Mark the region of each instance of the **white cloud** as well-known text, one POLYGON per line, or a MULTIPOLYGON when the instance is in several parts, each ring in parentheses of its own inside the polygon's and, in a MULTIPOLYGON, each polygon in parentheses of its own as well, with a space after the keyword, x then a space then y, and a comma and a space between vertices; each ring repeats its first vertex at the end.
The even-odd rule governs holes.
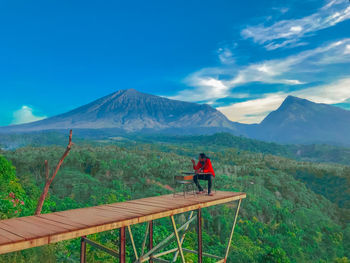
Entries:
POLYGON ((291 95, 310 100, 317 103, 335 104, 345 102, 350 98, 350 78, 345 78, 330 84, 303 89, 293 92, 287 94, 282 92, 267 94, 261 98, 233 104, 228 106, 216 108, 227 116, 230 120, 245 123, 259 123, 272 111, 277 109, 288 95, 291 95))
MULTIPOLYGON (((229 94, 230 87, 225 84, 225 81, 220 80, 214 76, 211 75, 215 74, 216 69, 204 69, 191 75, 185 79, 186 84, 195 88, 180 91, 177 95, 168 98, 188 101, 205 102, 210 104, 216 101, 214 100, 228 96, 229 94)), ((217 74, 221 71, 219 68, 217 74)))
POLYGON ((350 78, 345 78, 332 83, 325 85, 304 89, 297 91, 293 92, 292 95, 307 99, 312 101, 320 103, 333 104, 345 102, 350 96, 350 78))
POLYGON ((233 55, 232 51, 228 48, 219 48, 217 52, 218 53, 218 57, 221 63, 224 64, 233 64, 235 61, 233 57, 233 55))
MULTIPOLYGON (((218 99, 231 96, 231 92, 235 87, 254 82, 269 84, 301 85, 309 82, 320 81, 319 76, 322 72, 328 73, 328 65, 333 65, 341 63, 350 63, 350 56, 344 56, 344 52, 350 44, 350 38, 348 38, 327 44, 317 48, 308 50, 280 59, 267 60, 245 66, 239 68, 237 65, 223 66, 212 68, 205 68, 188 76, 185 82, 191 88, 181 91, 176 95, 169 98, 190 101, 213 103, 218 99), (219 78, 225 74, 225 78, 219 78)), ((347 74, 346 70, 342 70, 339 74, 347 74)))
POLYGON ((350 43, 348 46, 347 44, 344 52, 345 56, 346 55, 350 54, 350 43))
POLYGON ((265 97, 257 99, 247 101, 233 104, 233 105, 222 107, 216 108, 220 111, 230 119, 230 120, 243 123, 258 123, 265 118, 268 113, 276 109, 282 103, 286 96, 285 94, 281 94, 277 93, 277 94, 266 95, 265 97))
POLYGON ((334 0, 330 1, 316 12, 308 16, 298 19, 283 20, 277 22, 270 26, 259 25, 255 26, 249 26, 241 31, 241 35, 245 38, 252 38, 255 43, 264 45, 266 49, 271 50, 288 46, 297 46, 304 43, 299 43, 300 39, 306 35, 335 25, 350 18, 350 8, 348 0, 334 0))
POLYGON ((300 26, 292 26, 290 29, 291 32, 300 32, 304 29, 300 26))
POLYGON ((40 120, 46 118, 46 116, 36 116, 33 114, 33 110, 31 107, 24 105, 20 108, 20 109, 14 112, 13 115, 14 118, 11 124, 20 124, 32 122, 40 120))
POLYGON ((326 70, 324 66, 331 64, 350 62, 350 58, 342 56, 345 46, 350 44, 350 39, 343 39, 317 48, 301 52, 301 53, 281 59, 268 60, 258 63, 252 64, 242 68, 230 81, 227 81, 227 85, 231 87, 251 82, 276 83, 294 85, 304 84, 308 80, 301 81, 296 78, 301 76, 300 73, 311 71, 319 71, 326 70), (292 79, 289 77, 293 75, 292 79))

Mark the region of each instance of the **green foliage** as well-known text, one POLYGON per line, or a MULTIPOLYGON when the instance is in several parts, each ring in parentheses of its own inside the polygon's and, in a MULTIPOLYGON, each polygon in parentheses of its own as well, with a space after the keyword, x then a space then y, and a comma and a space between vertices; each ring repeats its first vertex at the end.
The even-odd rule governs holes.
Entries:
POLYGON ((18 216, 21 212, 24 205, 23 196, 24 198, 24 191, 15 174, 15 169, 4 157, 0 155, 0 219, 4 219, 13 217, 18 216))
MULTIPOLYGON (((57 175, 50 189, 49 199, 45 202, 44 211, 58 211, 81 207, 117 202, 144 197, 171 193, 173 185, 173 176, 184 170, 191 169, 190 157, 196 156, 199 152, 204 151, 210 156, 216 172, 215 187, 219 190, 247 192, 247 199, 243 201, 238 223, 231 247, 229 262, 346 262, 350 256, 350 234, 348 193, 337 193, 336 189, 348 184, 348 166, 300 162, 290 159, 223 146, 207 145, 199 143, 178 142, 174 141, 150 144, 149 142, 127 143, 117 145, 82 145, 76 144, 57 175), (322 183, 329 185, 333 193, 322 187, 322 183)), ((48 159, 51 168, 55 165, 64 148, 57 146, 47 147, 26 147, 4 153, 16 168, 17 174, 9 162, 4 159, 7 181, 15 181, 26 201, 21 215, 28 215, 34 212, 36 202, 44 185, 43 160, 48 159)), ((235 204, 207 208, 203 210, 204 250, 210 254, 223 255, 229 233, 231 229, 235 204)), ((77 262, 79 257, 79 240, 71 240, 48 246, 8 254, 0 257, 0 262, 77 262)), ((156 243, 171 233, 171 227, 167 219, 156 220, 154 232, 156 243)), ((118 237, 117 231, 109 231, 91 236, 90 238, 113 248, 118 237)), ((104 253, 88 246, 88 262, 113 262, 112 258, 104 253)), ((140 247, 143 240, 144 225, 132 226, 136 244, 140 247)), ((186 237, 184 245, 190 248, 196 248, 196 238, 195 229, 191 228, 186 237)), ((176 216, 176 220, 180 225, 188 214, 176 216)), ((188 262, 197 261, 194 255, 186 254, 188 262)), ((132 258, 131 246, 128 246, 128 255, 132 258)), ((12 191, 7 185, 3 187, 7 192, 12 191)), ((213 262, 210 258, 204 262, 213 262)), ((175 247, 174 243, 167 248, 175 247)))

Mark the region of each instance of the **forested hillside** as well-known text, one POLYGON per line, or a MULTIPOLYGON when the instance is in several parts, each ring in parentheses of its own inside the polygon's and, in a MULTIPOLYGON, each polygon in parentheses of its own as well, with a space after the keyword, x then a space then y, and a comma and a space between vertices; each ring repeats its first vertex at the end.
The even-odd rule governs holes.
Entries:
MULTIPOLYGON (((297 145, 289 144, 285 145, 261 141, 240 136, 235 136, 229 133, 218 133, 211 135, 185 135, 187 136, 174 135, 135 133, 126 133, 120 134, 113 130, 108 129, 96 131, 97 130, 74 130, 75 141, 81 145, 86 144, 104 144, 131 145, 137 143, 185 145, 186 147, 203 146, 207 149, 209 148, 213 151, 219 151, 223 149, 234 148, 251 152, 276 155, 294 159, 300 161, 335 163, 350 165, 350 148, 335 146, 324 144, 315 144, 297 145)), ((26 146, 36 146, 59 145, 64 146, 66 142, 66 135, 67 131, 44 131, 40 132, 11 134, 2 134, 0 137, 0 148, 10 150, 26 146)))
MULTIPOLYGON (((241 191, 247 192, 247 198, 243 201, 238 223, 234 237, 229 262, 349 262, 350 254, 349 186, 349 166, 309 163, 220 145, 212 146, 194 142, 190 144, 178 141, 155 143, 129 141, 114 145, 75 145, 51 187, 49 199, 45 203, 44 212, 65 210, 71 208, 89 206, 169 193, 173 183, 173 176, 184 170, 191 169, 190 157, 196 157, 199 152, 204 151, 210 156, 217 175, 215 185, 218 190, 241 191)), ((15 216, 30 215, 34 213, 36 202, 44 183, 44 160, 48 159, 52 165, 57 161, 64 148, 59 146, 35 147, 30 146, 10 151, 3 151, 0 164, 1 196, 0 215, 2 219, 15 216)), ((77 262, 79 254, 79 240, 74 240, 0 256, 0 262, 77 262)), ((204 233, 204 246, 206 251, 216 254, 222 254, 232 221, 234 207, 228 205, 205 209, 204 233)), ((111 231, 91 237, 110 247, 116 247, 117 231, 111 231)), ((158 220, 155 227, 155 239, 159 240, 171 231, 168 219, 158 220)), ((112 258, 101 252, 88 247, 88 262, 112 262, 112 258)), ((186 246, 194 247, 196 243, 195 230, 192 229, 185 242, 186 246)), ((141 244, 142 235, 138 235, 145 226, 135 227, 136 243, 141 244)), ((194 259, 194 255, 187 255, 188 260, 194 259)), ((184 218, 180 216, 177 220, 181 222, 184 218)))

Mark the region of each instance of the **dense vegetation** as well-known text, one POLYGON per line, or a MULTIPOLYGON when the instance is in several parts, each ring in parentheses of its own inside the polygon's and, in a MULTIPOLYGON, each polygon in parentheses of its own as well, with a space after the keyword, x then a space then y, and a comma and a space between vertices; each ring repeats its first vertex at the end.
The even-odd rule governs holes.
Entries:
MULTIPOLYGON (((247 192, 247 199, 243 201, 238 223, 234 237, 229 262, 349 262, 350 254, 350 221, 349 210, 350 206, 349 191, 350 167, 336 164, 323 164, 302 162, 272 155, 276 150, 259 151, 263 146, 241 146, 233 148, 228 139, 224 137, 221 144, 214 137, 204 136, 197 138, 201 143, 192 138, 190 140, 159 138, 160 143, 151 143, 150 138, 137 142, 133 140, 119 141, 112 145, 108 142, 104 145, 94 144, 90 145, 77 143, 65 161, 50 190, 49 198, 45 203, 44 212, 65 210, 71 208, 90 206, 161 194, 169 193, 173 176, 181 170, 191 169, 190 157, 194 157, 203 150, 211 157, 217 176, 215 184, 216 189, 247 192)), ((64 149, 60 146, 33 147, 29 146, 13 150, 3 151, 0 160, 0 215, 1 219, 32 214, 44 183, 43 163, 46 158, 53 165, 59 158, 64 149)), ((0 262, 77 262, 79 254, 79 240, 74 240, 0 256, 0 262)), ((215 254, 223 254, 227 236, 231 226, 234 207, 227 205, 205 209, 204 229, 205 251, 215 254)), ((110 231, 90 237, 110 247, 116 247, 117 231, 110 231)), ((100 251, 88 247, 88 262, 112 262, 112 258, 100 251)), ((168 219, 157 220, 154 239, 159 240, 171 231, 168 219)), ((196 247, 195 231, 193 228, 186 238, 185 247, 196 247)), ((143 225, 134 228, 136 241, 139 245, 142 241, 143 225)), ((186 255, 188 260, 197 261, 193 255, 186 255)), ((178 216, 178 222, 184 221, 184 216, 178 216)), ((132 255, 129 245, 128 255, 132 255)))
MULTIPOLYGON (((178 135, 152 134, 143 133, 133 134, 122 133, 118 134, 115 130, 105 130, 107 131, 81 130, 74 130, 75 142, 79 142, 79 145, 100 142, 108 144, 128 145, 138 142, 153 144, 154 142, 167 144, 184 145, 188 147, 202 145, 216 151, 226 148, 234 148, 257 153, 270 154, 294 159, 300 161, 335 163, 350 165, 350 148, 325 144, 293 145, 283 145, 271 142, 267 142, 251 139, 241 136, 237 136, 227 133, 218 133, 211 135, 192 135, 182 136, 178 135)), ((43 131, 21 134, 23 133, 13 134, 1 134, 0 139, 0 148, 11 150, 29 145, 33 146, 54 145, 59 145, 64 146, 66 142, 66 137, 67 131, 43 131)))

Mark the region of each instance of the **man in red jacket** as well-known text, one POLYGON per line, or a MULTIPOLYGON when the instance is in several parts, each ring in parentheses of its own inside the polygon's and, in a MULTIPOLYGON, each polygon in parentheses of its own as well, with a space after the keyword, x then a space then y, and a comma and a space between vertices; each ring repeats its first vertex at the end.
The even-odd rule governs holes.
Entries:
POLYGON ((197 164, 197 166, 192 158, 193 168, 196 173, 193 178, 194 182, 198 188, 199 191, 196 193, 204 193, 203 189, 200 184, 199 185, 198 179, 203 180, 207 180, 208 182, 208 195, 210 196, 214 196, 211 192, 212 183, 214 176, 215 178, 215 173, 210 160, 203 152, 199 156, 199 160, 197 164), (207 173, 205 174, 200 174, 202 173, 207 173))

